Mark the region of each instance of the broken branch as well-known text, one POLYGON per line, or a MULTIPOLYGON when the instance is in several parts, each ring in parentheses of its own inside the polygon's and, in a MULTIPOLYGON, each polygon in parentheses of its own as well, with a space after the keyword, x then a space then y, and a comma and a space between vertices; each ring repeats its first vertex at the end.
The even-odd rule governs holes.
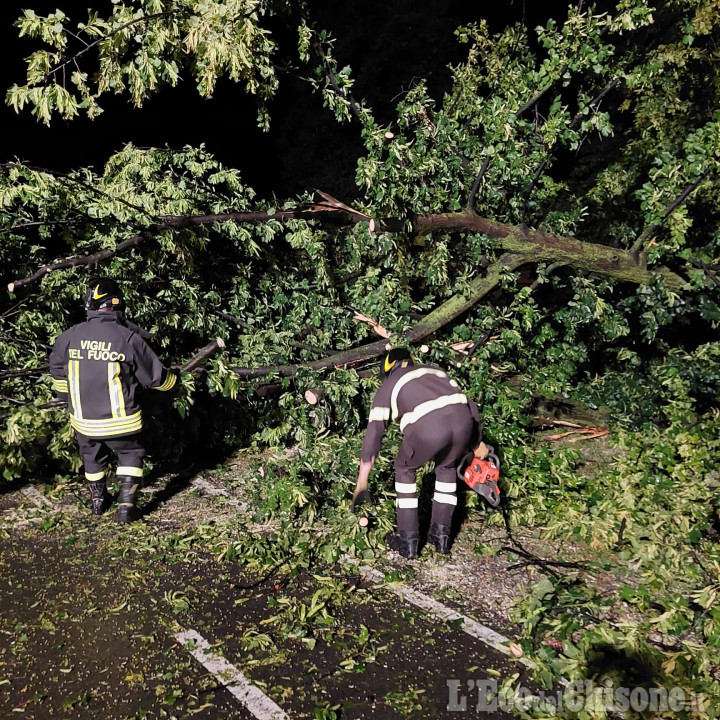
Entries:
POLYGON ((377 322, 366 316, 358 312, 351 308, 354 313, 353 319, 369 324, 373 329, 378 336, 385 338, 390 338, 390 333, 383 327, 377 322))
POLYGON ((224 339, 217 337, 194 355, 190 360, 183 364, 179 369, 183 372, 190 372, 202 364, 219 350, 225 347, 224 339))
POLYGON ((0 371, 0 379, 11 377, 18 377, 37 374, 42 374, 48 371, 49 366, 40 366, 42 367, 23 369, 19 369, 0 371))

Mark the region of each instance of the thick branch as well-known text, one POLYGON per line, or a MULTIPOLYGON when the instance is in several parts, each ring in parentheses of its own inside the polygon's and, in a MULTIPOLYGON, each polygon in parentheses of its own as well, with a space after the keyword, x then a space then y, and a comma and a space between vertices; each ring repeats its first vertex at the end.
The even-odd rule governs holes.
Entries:
POLYGON ((42 374, 47 372, 50 367, 46 365, 41 367, 22 369, 17 369, 0 371, 0 379, 11 377, 18 377, 36 374, 42 374))
MULTIPOLYGON (((184 372, 189 372, 196 368, 220 349, 226 347, 223 339, 218 337, 200 350, 188 361, 178 368, 184 372)), ((67 406, 67 402, 63 400, 54 400, 47 403, 35 406, 35 410, 52 409, 67 406)), ((30 372, 40 372, 47 371, 47 367, 31 369, 30 372)), ((0 420, 7 418, 14 413, 10 412, 8 413, 0 414, 0 420)), ((22 403, 21 407, 33 406, 33 402, 22 403)), ((8 371, 11 372, 19 372, 17 371, 8 371)))
POLYGON ((531 256, 533 261, 563 262, 578 269, 613 277, 623 281, 639 284, 648 284, 654 275, 661 275, 669 289, 679 291, 687 284, 683 278, 666 268, 648 270, 644 256, 636 257, 629 251, 598 244, 582 242, 573 238, 548 234, 535 230, 510 226, 468 213, 415 217, 414 224, 415 230, 461 230, 484 233, 497 241, 497 245, 507 251, 531 256))
MULTIPOLYGON (((414 217, 412 226, 416 231, 429 230, 480 232, 498 241, 497 246, 504 250, 526 256, 528 261, 562 262, 583 270, 610 276, 624 281, 646 285, 654 274, 661 275, 670 289, 680 290, 686 282, 678 275, 665 268, 647 270, 644 256, 635 257, 631 252, 603 245, 582 242, 573 238, 546 234, 539 231, 507 225, 465 211, 457 213, 414 217)), ((206 225, 218 222, 254 223, 295 219, 316 220, 331 216, 357 223, 358 218, 340 209, 324 208, 317 210, 313 208, 295 211, 232 213, 186 217, 165 217, 162 222, 150 227, 143 233, 122 242, 114 249, 106 249, 88 256, 69 259, 43 266, 31 276, 9 283, 8 287, 10 291, 39 279, 52 270, 95 263, 139 243, 164 229, 206 225)), ((403 231, 404 223, 397 219, 389 219, 378 224, 382 231, 403 231)))
POLYGON ((13 293, 15 289, 30 284, 43 277, 48 273, 54 270, 68 268, 80 265, 90 265, 113 256, 118 253, 135 246, 148 237, 150 234, 144 233, 130 238, 117 245, 115 249, 105 249, 86 256, 72 258, 57 262, 44 265, 31 275, 8 283, 8 291, 13 293))
POLYGON ((190 372, 202 364, 219 350, 225 348, 225 343, 223 339, 218 337, 212 341, 200 350, 187 362, 180 367, 180 370, 184 372, 190 372))
MULTIPOLYGON (((310 210, 270 212, 229 213, 189 217, 169 216, 162 218, 162 222, 150 226, 143 232, 125 240, 117 245, 114 249, 108 248, 86 256, 79 256, 43 265, 32 275, 8 283, 8 289, 11 293, 18 288, 32 283, 42 278, 45 274, 54 270, 97 263, 135 246, 166 229, 175 229, 212 224, 216 222, 257 223, 275 220, 308 219, 317 217, 318 213, 310 210)), ((347 213, 337 210, 322 210, 324 216, 346 217, 347 213)))

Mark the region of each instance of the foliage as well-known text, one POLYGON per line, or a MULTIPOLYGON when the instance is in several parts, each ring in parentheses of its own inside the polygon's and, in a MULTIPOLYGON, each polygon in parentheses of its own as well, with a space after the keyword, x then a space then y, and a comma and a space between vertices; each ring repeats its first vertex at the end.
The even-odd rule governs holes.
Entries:
MULTIPOLYGON (((357 163, 356 222, 325 224, 320 215, 280 220, 278 213, 308 208, 313 197, 259 201, 237 171, 223 167, 202 148, 122 150, 99 172, 83 168, 64 175, 15 163, 4 165, 0 180, 1 264, 10 282, 55 259, 84 256, 138 237, 133 246, 113 254, 98 268, 82 264, 54 271, 6 296, 0 309, 0 410, 5 413, 0 458, 5 480, 78 471, 79 461, 63 411, 41 407, 51 400, 50 384, 42 372, 50 345, 62 329, 81 318, 79 299, 96 271, 117 278, 126 288, 131 319, 153 331, 153 344, 167 362, 180 362, 215 335, 228 339, 226 352, 210 361, 202 378, 185 377, 174 406, 151 406, 148 433, 154 462, 181 454, 231 453, 237 447, 293 447, 295 454, 271 465, 254 501, 258 523, 276 524, 270 536, 237 538, 217 550, 258 572, 282 561, 305 569, 336 561, 341 553, 371 558, 378 538, 355 531, 345 504, 375 378, 365 376, 362 364, 321 374, 302 367, 295 377, 245 381, 233 369, 306 362, 374 340, 369 326, 353 320, 356 311, 377 321, 397 340, 423 315, 460 296, 498 259, 491 237, 463 230, 414 233, 413 218, 469 210, 496 221, 634 251, 640 264, 669 267, 688 279, 682 291, 670 290, 657 275, 639 288, 613 279, 556 263, 500 272, 500 284, 480 303, 434 334, 422 359, 449 367, 463 388, 481 402, 486 435, 502 452, 507 525, 541 524, 547 538, 565 538, 586 548, 598 568, 622 578, 620 598, 603 598, 585 575, 555 577, 534 589, 518 612, 542 680, 591 673, 602 645, 646 660, 664 679, 717 695, 718 580, 717 533, 718 396, 720 387, 717 165, 720 153, 717 4, 709 0, 622 0, 611 14, 571 7, 566 23, 550 21, 533 35, 517 25, 492 36, 483 22, 457 30, 468 59, 452 68, 452 83, 443 98, 430 97, 422 80, 402 95, 394 122, 381 126, 368 106, 353 99, 351 73, 334 59, 332 41, 305 17, 297 20, 300 61, 312 65, 314 84, 338 119, 356 118, 366 148, 357 163), (530 438, 536 398, 578 400, 610 412, 613 456, 589 473, 576 446, 556 448, 530 438), (262 212, 265 222, 172 225, 167 218, 262 212), (471 360, 454 353, 451 342, 481 340, 471 360), (326 396, 314 407, 303 401, 303 391, 321 385, 326 396), (542 644, 550 634, 563 651, 542 644)), ((61 11, 42 19, 26 11, 20 30, 51 45, 30 57, 28 86, 11 88, 7 99, 17 108, 29 103, 40 118, 98 111, 96 97, 110 88, 139 103, 162 82, 173 84, 186 64, 206 95, 222 75, 245 81, 262 102, 274 93, 273 47, 255 3, 117 3, 110 18, 94 18, 76 34, 97 53, 101 70, 92 82, 78 69, 68 91, 53 68, 71 60, 69 23, 61 11), (230 25, 220 13, 248 20, 230 25)), ((317 598, 287 599, 291 633, 312 641, 307 627, 324 624, 338 590, 329 582, 317 598)), ((391 497, 385 490, 396 436, 388 436, 374 479, 380 529, 390 528, 391 497)))
POLYGON ((92 118, 103 112, 97 100, 101 94, 128 92, 134 105, 139 106, 162 85, 177 86, 183 68, 190 68, 202 96, 211 97, 219 78, 226 75, 233 81, 244 83, 246 91, 257 96, 259 103, 259 123, 268 124, 265 101, 272 96, 278 84, 272 58, 276 46, 263 22, 267 11, 272 15, 274 7, 252 0, 234 0, 230 2, 166 2, 162 0, 144 0, 132 3, 114 3, 110 14, 104 17, 93 9, 88 12, 88 20, 74 24, 61 9, 42 17, 29 8, 17 22, 21 34, 40 39, 49 48, 35 51, 28 59, 27 82, 22 86, 15 85, 8 90, 7 102, 19 111, 29 103, 38 119, 48 124, 55 113, 69 120, 83 110, 92 118), (83 67, 87 51, 96 51, 99 71, 93 74, 83 67))

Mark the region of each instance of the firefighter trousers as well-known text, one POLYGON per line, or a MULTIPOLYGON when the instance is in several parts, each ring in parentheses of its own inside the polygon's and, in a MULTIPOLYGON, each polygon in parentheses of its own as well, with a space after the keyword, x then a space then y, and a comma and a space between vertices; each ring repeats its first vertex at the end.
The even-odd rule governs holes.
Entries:
POLYGON ((104 479, 106 469, 114 454, 117 458, 117 475, 121 477, 142 477, 143 459, 145 454, 145 450, 139 439, 139 435, 134 435, 115 438, 91 438, 76 432, 76 437, 84 465, 85 476, 88 481, 98 481, 104 479))
POLYGON ((457 503, 457 481, 456 466, 466 452, 475 428, 475 421, 468 405, 451 405, 431 412, 407 427, 395 462, 396 511, 399 531, 418 532, 418 499, 416 481, 416 471, 430 460, 435 460, 435 485, 433 498, 431 522, 449 526, 457 503))

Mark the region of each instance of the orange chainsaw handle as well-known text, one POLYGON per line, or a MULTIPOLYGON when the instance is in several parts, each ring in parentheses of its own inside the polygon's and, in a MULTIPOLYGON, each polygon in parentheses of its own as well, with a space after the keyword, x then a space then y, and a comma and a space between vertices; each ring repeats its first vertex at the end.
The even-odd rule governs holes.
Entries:
MULTIPOLYGON (((464 481, 464 472, 473 460, 475 456, 473 452, 470 452, 464 456, 458 465, 456 470, 458 479, 464 481)), ((488 445, 489 454, 485 457, 488 459, 499 469, 500 465, 499 459, 495 453, 493 447, 488 445)))

